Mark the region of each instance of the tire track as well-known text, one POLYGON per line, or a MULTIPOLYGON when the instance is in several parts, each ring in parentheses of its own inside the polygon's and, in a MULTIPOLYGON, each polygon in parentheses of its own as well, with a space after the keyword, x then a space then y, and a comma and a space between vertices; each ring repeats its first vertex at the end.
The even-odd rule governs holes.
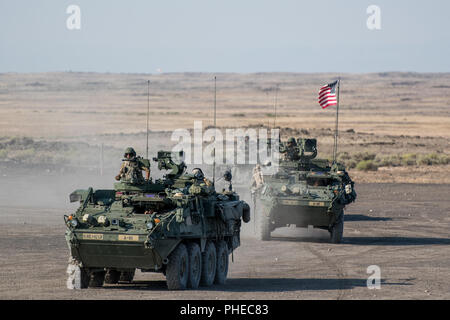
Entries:
POLYGON ((331 269, 335 271, 338 278, 339 289, 338 293, 337 300, 343 300, 346 294, 346 285, 345 285, 347 281, 346 278, 347 276, 341 267, 339 267, 338 263, 340 262, 334 258, 333 257, 334 261, 320 253, 319 251, 315 249, 310 245, 305 243, 304 246, 307 250, 328 266, 331 269))

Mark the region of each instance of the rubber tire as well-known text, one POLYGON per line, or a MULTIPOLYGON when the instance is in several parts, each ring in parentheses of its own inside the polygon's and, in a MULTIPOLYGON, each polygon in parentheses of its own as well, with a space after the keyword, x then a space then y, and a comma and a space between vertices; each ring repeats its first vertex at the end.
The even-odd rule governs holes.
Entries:
POLYGON ((246 223, 250 222, 251 218, 250 207, 248 204, 245 204, 243 208, 242 220, 246 223))
POLYGON ((80 285, 80 289, 84 289, 88 288, 90 281, 90 276, 89 271, 85 268, 80 268, 80 274, 81 280, 80 285))
POLYGON ((104 281, 105 284, 117 284, 122 273, 116 270, 109 269, 106 273, 104 281))
POLYGON ((189 261, 188 252, 185 245, 181 242, 176 248, 169 256, 169 261, 167 265, 166 274, 166 280, 167 286, 169 290, 182 290, 186 289, 187 285, 189 270, 189 261))
POLYGON ((229 254, 228 247, 225 241, 221 240, 223 241, 219 241, 216 245, 216 254, 217 258, 216 267, 216 273, 214 283, 217 284, 221 285, 225 284, 227 278, 229 262, 229 254))
POLYGON ((332 227, 330 231, 330 242, 335 244, 339 244, 342 243, 343 238, 344 222, 344 215, 343 210, 339 215, 339 217, 335 223, 332 227))
POLYGON ((98 272, 93 272, 90 277, 89 287, 102 287, 104 282, 106 272, 104 271, 96 271, 98 272))
POLYGON ((217 259, 216 254, 216 249, 214 244, 212 241, 208 241, 205 246, 205 250, 202 255, 202 265, 201 280, 200 282, 202 286, 211 286, 215 280, 216 268, 217 259))
POLYGON ((202 256, 201 252, 200 247, 197 243, 193 242, 187 245, 187 249, 189 258, 189 273, 187 285, 188 288, 197 289, 199 286, 201 277, 202 265, 202 256))
POLYGON ((133 280, 135 274, 135 270, 131 270, 133 271, 122 271, 120 274, 119 282, 131 283, 133 280))
POLYGON ((266 241, 270 240, 271 236, 270 237, 271 232, 270 225, 270 215, 267 211, 267 209, 263 208, 261 203, 260 202, 259 207, 261 209, 254 213, 258 216, 257 217, 255 223, 257 224, 256 228, 257 232, 256 231, 257 239, 259 240, 266 241))

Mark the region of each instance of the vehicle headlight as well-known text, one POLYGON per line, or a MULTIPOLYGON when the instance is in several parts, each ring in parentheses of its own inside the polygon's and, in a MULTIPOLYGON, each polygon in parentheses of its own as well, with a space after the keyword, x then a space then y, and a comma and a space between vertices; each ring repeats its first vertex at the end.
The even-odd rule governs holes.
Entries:
POLYGON ((87 223, 92 225, 96 225, 97 223, 97 221, 92 215, 88 214, 84 214, 82 218, 82 222, 87 223))
POLYGON ((75 227, 79 224, 78 223, 77 219, 73 219, 69 221, 71 222, 69 223, 73 226, 71 227, 75 227))
POLYGON ((109 225, 109 222, 106 216, 101 216, 99 217, 98 217, 97 221, 100 225, 101 224, 105 226, 109 225))
POLYGON ((301 192, 301 191, 300 187, 296 187, 292 188, 292 193, 296 194, 300 194, 301 192))
POLYGON ((345 184, 345 193, 347 194, 351 194, 352 192, 352 188, 351 184, 347 184, 346 186, 345 184))
POLYGON ((154 227, 154 223, 151 221, 146 224, 147 228, 148 229, 152 229, 154 227))

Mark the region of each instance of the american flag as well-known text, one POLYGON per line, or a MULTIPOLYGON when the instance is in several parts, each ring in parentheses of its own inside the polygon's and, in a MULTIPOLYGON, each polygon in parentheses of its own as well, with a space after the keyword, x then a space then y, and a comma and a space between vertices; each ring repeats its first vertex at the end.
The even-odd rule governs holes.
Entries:
POLYGON ((336 86, 337 88, 338 80, 335 81, 335 82, 325 85, 320 89, 318 97, 318 101, 321 107, 324 108, 328 108, 326 107, 337 105, 336 86))

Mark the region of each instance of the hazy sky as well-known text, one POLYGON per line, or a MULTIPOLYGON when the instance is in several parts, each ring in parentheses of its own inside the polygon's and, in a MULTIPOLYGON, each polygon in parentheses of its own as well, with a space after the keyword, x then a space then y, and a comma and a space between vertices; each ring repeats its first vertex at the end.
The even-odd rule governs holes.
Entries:
POLYGON ((125 0, 121 1, 103 0, 0 0, 0 72, 86 71, 103 72, 131 72, 154 73, 159 69, 164 72, 198 71, 203 72, 258 72, 275 71, 298 72, 369 72, 392 71, 450 72, 450 0, 415 1, 409 0, 331 0, 311 1, 289 0, 125 0), (69 30, 65 24, 70 15, 66 13, 67 7, 73 4, 81 8, 81 30, 69 30), (369 30, 366 23, 370 15, 366 11, 369 5, 377 5, 381 10, 381 30, 369 30))

